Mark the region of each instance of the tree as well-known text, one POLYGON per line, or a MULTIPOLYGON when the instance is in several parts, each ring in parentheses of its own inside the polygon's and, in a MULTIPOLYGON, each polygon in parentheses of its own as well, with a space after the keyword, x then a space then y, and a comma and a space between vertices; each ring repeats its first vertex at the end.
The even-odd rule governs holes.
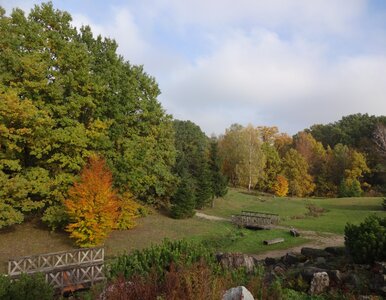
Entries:
POLYGON ((377 123, 374 133, 374 141, 378 147, 379 152, 384 156, 386 156, 386 125, 379 123, 378 125, 377 123))
POLYGON ((225 176, 221 172, 221 162, 218 151, 218 142, 216 138, 212 137, 210 141, 209 156, 209 168, 211 175, 211 188, 212 196, 211 194, 212 202, 212 208, 214 205, 214 198, 221 197, 225 196, 227 192, 227 180, 225 176))
POLYGON ((267 192, 274 192, 274 186, 277 181, 277 177, 280 173, 282 168, 282 162, 278 152, 274 146, 264 142, 261 147, 265 157, 265 163, 262 174, 261 180, 258 181, 256 187, 258 189, 267 192))
POLYGON ((308 172, 308 166, 307 162, 303 156, 298 152, 294 149, 290 149, 285 156, 283 162, 283 168, 285 176, 288 180, 289 184, 289 193, 296 196, 301 197, 307 196, 311 194, 315 188, 312 178, 308 172))
POLYGON ((196 205, 195 193, 194 188, 194 182, 190 175, 184 166, 180 173, 180 177, 179 175, 180 181, 176 191, 172 198, 172 204, 171 211, 172 217, 179 219, 192 217, 195 214, 194 209, 196 205))
POLYGON ((181 181, 179 185, 176 194, 172 197, 172 201, 175 211, 179 205, 180 200, 183 207, 182 212, 178 213, 179 217, 191 217, 193 213, 187 210, 195 208, 199 209, 210 203, 212 192, 212 184, 211 173, 209 167, 209 158, 208 139, 199 126, 190 121, 186 121, 174 120, 175 140, 175 145, 177 152, 176 164, 174 168, 174 172, 181 181), (182 199, 182 195, 186 194, 191 191, 193 196, 186 200, 182 199), (190 207, 193 200, 194 202, 193 208, 190 207))
POLYGON ((273 188, 275 195, 280 196, 278 197, 283 197, 287 195, 289 186, 288 183, 287 179, 283 176, 282 175, 278 175, 276 178, 276 182, 274 183, 273 188))
POLYGON ((221 137, 219 143, 220 153, 223 163, 223 172, 230 179, 232 184, 246 187, 249 189, 254 188, 258 182, 262 177, 265 160, 264 154, 261 149, 261 140, 259 130, 251 125, 249 125, 245 128, 238 124, 234 124, 228 129, 226 131, 225 135, 221 137))
POLYGON ((88 165, 82 169, 79 182, 75 182, 69 191, 69 197, 64 203, 71 222, 66 229, 70 233, 70 237, 76 240, 77 245, 83 247, 90 247, 102 244, 109 232, 113 229, 118 218, 118 212, 119 206, 116 193, 112 186, 112 175, 103 159, 97 156, 91 156, 88 165))

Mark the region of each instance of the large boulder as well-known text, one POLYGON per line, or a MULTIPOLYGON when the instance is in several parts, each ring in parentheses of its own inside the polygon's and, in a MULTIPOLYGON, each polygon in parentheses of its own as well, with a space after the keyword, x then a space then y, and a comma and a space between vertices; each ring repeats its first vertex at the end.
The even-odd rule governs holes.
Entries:
POLYGON ((309 293, 312 295, 317 295, 322 293, 326 290, 329 285, 329 277, 327 273, 328 272, 318 272, 313 275, 313 278, 311 282, 309 293))
POLYGON ((232 288, 228 290, 227 290, 223 296, 222 300, 254 300, 254 298, 250 291, 243 286, 240 286, 232 288))
POLYGON ((216 256, 218 261, 223 268, 230 269, 245 267, 248 272, 252 272, 254 268, 256 262, 254 258, 245 254, 233 253, 227 253, 223 254, 219 254, 216 256))

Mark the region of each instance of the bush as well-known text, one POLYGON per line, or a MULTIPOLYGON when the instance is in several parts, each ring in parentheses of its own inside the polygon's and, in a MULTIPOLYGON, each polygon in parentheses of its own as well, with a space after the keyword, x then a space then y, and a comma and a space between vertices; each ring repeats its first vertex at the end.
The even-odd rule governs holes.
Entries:
POLYGON ((356 263, 370 263, 379 260, 386 260, 386 218, 383 218, 373 215, 368 217, 359 225, 347 224, 345 228, 345 244, 347 249, 356 263))
POLYGON ((51 206, 46 209, 42 218, 42 220, 53 232, 57 229, 64 229, 67 224, 68 224, 69 220, 69 218, 63 205, 54 205, 56 206, 51 206))
POLYGON ((172 241, 165 239, 162 243, 140 251, 136 250, 130 254, 124 254, 116 258, 109 266, 109 277, 116 278, 121 275, 126 278, 130 278, 135 275, 144 275, 148 274, 153 270, 162 277, 169 268, 171 264, 175 264, 177 266, 188 266, 194 263, 202 260, 212 266, 215 264, 215 257, 203 244, 185 241, 186 240, 176 241, 172 241))
POLYGON ((358 197, 362 196, 363 192, 361 188, 360 182, 356 179, 343 179, 339 187, 339 197, 358 197))
POLYGON ((18 280, 12 281, 6 276, 0 276, 0 299, 5 300, 49 300, 53 299, 54 292, 53 288, 45 281, 44 275, 39 273, 39 274, 30 275, 24 274, 21 275, 18 280))
POLYGON ((386 209, 386 198, 383 198, 383 201, 382 206, 385 211, 386 209))

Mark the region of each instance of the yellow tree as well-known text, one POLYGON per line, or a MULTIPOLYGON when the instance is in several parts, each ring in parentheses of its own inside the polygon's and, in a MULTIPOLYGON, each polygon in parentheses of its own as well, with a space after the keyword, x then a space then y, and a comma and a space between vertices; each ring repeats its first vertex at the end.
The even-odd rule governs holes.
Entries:
POLYGON ((282 175, 278 175, 276 179, 276 181, 273 188, 276 196, 282 197, 286 196, 288 192, 289 186, 287 179, 283 176, 282 175))
POLYGON ((89 160, 89 164, 81 170, 80 179, 69 191, 69 197, 64 203, 68 214, 70 218, 70 223, 66 229, 70 233, 70 237, 76 240, 75 243, 81 247, 90 247, 102 244, 108 234, 114 227, 119 215, 119 205, 117 197, 112 185, 112 175, 103 159, 97 156, 92 156, 89 160))

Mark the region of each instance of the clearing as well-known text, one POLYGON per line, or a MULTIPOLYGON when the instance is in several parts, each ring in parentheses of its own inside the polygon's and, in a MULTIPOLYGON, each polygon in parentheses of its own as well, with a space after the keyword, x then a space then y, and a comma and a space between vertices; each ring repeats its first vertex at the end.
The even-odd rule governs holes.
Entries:
MULTIPOLYGON (((318 199, 278 198, 251 194, 243 190, 230 189, 228 194, 223 199, 216 199, 214 208, 206 208, 198 213, 209 215, 208 219, 201 218, 199 214, 193 218, 184 220, 175 220, 159 213, 155 213, 144 218, 138 220, 138 226, 132 230, 116 231, 111 233, 105 244, 106 256, 110 258, 120 253, 143 248, 160 242, 163 238, 200 240, 220 251, 238 252, 254 254, 260 257, 281 255, 289 251, 299 250, 301 246, 320 247, 343 244, 344 225, 348 222, 359 224, 366 216, 374 213, 386 217, 386 212, 381 209, 382 198, 334 198, 318 199), (281 218, 280 226, 272 230, 255 231, 237 228, 228 221, 232 214, 238 214, 243 210, 248 210, 275 213, 279 214, 281 218), (305 216, 308 211, 307 206, 312 205, 326 209, 319 217, 305 216), (267 246, 263 246, 263 240, 271 239, 283 237, 286 242, 267 246), (301 237, 294 238, 289 234, 288 227, 294 227, 301 231, 301 237)), ((67 233, 63 232, 52 233, 38 221, 34 220, 0 231, 0 272, 6 272, 7 259, 15 257, 67 250, 75 248, 67 233)))

